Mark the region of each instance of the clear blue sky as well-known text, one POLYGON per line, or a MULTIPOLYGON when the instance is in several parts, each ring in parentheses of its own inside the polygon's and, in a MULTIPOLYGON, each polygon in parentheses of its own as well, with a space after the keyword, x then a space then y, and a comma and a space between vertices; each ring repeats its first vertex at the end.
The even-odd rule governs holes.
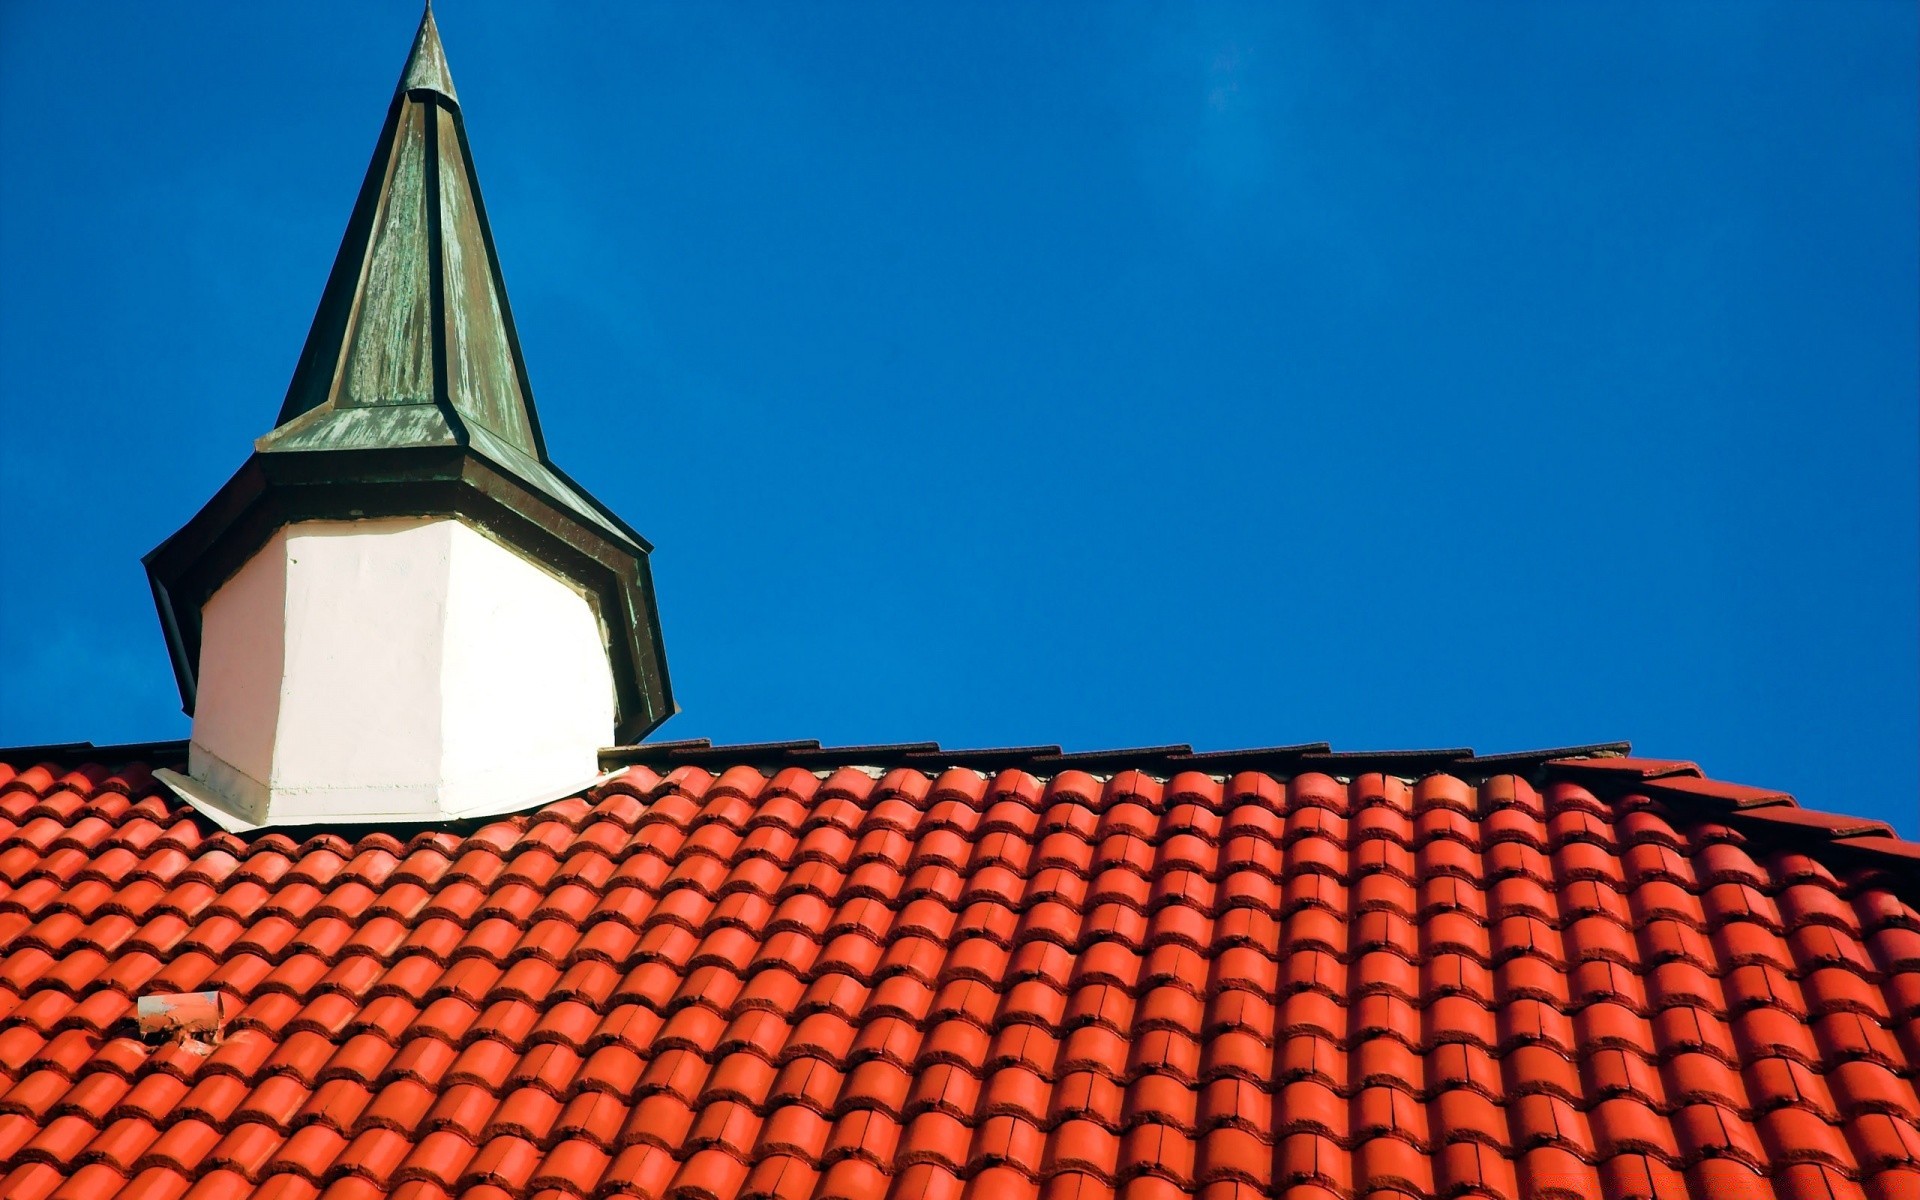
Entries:
MULTIPOLYGON (((680 714, 657 736, 1227 747, 1325 739, 1344 749, 1468 745, 1487 752, 1613 739, 1916 832, 1920 557, 1915 6, 1910 3, 1374 6, 505 4, 446 0, 439 14, 543 420, 555 459, 650 538, 680 714)), ((211 496, 277 412, 419 13, 413 5, 39 3, 0 6, 0 743, 185 735, 139 558, 211 496)))

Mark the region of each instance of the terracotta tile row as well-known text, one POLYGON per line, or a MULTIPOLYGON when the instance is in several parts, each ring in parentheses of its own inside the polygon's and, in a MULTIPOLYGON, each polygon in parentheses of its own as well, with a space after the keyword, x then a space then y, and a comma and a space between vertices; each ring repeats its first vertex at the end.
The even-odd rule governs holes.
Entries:
POLYGON ((35 948, 18 949, 0 965, 0 1016, 10 1027, 49 1036, 71 1028, 104 1034, 125 1017, 136 994, 218 987, 242 1001, 255 1001, 236 1024, 329 1026, 361 1005, 407 996, 471 1005, 580 998, 593 1005, 634 1003, 665 1013, 684 998, 692 976, 723 994, 772 989, 769 978, 834 978, 863 993, 872 989, 902 1011, 939 1014, 967 993, 966 1011, 983 1026, 1117 1008, 1166 988, 1202 1002, 1245 993, 1286 1021, 1329 1004, 1374 1012, 1417 1045, 1464 1040, 1495 1047, 1511 1041, 1524 1016, 1529 1037, 1547 1037, 1575 1023, 1644 1022, 1675 1013, 1704 1011, 1747 1024, 1786 1019, 1806 1030, 1800 1038, 1777 1037, 1780 1044, 1810 1044, 1831 1027, 1859 1025, 1868 1044, 1913 1032, 1916 978, 1912 970, 1893 973, 1882 986, 1844 965, 1823 966, 1800 979, 1751 962, 1715 976, 1684 960, 1666 961, 1640 976, 1615 959, 1595 960, 1565 972, 1537 955, 1512 955, 1491 968, 1466 953, 1438 953, 1419 965, 1388 949, 1362 953, 1348 962, 1320 948, 1299 949, 1280 962, 1251 945, 1212 947, 1207 954, 1179 942, 1142 953, 1118 941, 1101 940, 1071 950, 1060 943, 1024 938, 1010 946, 985 937, 902 937, 883 946, 862 938, 820 944, 789 930, 762 941, 732 939, 733 955, 689 953, 683 963, 633 952, 619 959, 585 958, 565 969, 531 956, 506 967, 473 955, 445 962, 414 953, 387 965, 369 956, 346 956, 333 967, 310 955, 295 955, 278 967, 243 954, 219 966, 211 955, 191 952, 163 968, 152 954, 115 960, 88 951, 56 960, 35 948))
MULTIPOLYGON (((1714 1155, 1677 1169, 1652 1154, 1627 1150, 1593 1163, 1560 1146, 1538 1146, 1510 1159, 1468 1140, 1426 1154, 1398 1138, 1378 1137, 1349 1150, 1311 1132, 1292 1133, 1270 1147, 1221 1128, 1192 1143, 1149 1127, 1119 1138, 1065 1124, 1046 1136, 1014 1117, 992 1119, 950 1157, 940 1149, 950 1135, 932 1118, 897 1128, 871 1115, 822 1130, 761 1134, 773 1148, 743 1159, 726 1141, 696 1141, 679 1153, 648 1140, 611 1153, 581 1137, 543 1149, 517 1134, 502 1133, 475 1145, 453 1134, 432 1132, 416 1141, 383 1128, 346 1140, 317 1125, 283 1141, 241 1129, 223 1139, 189 1121, 156 1138, 149 1129, 119 1133, 122 1150, 149 1147, 129 1170, 105 1150, 77 1167, 39 1159, 23 1162, 0 1180, 8 1195, 27 1198, 94 1190, 144 1196, 326 1195, 486 1195, 524 1195, 544 1189, 567 1195, 852 1197, 889 1194, 941 1196, 1228 1195, 1310 1186, 1332 1195, 1646 1196, 1809 1195, 1896 1197, 1910 1193, 1920 1177, 1906 1167, 1890 1167, 1859 1180, 1824 1162, 1800 1158, 1764 1175, 1736 1157, 1714 1155), (897 1150, 905 1142, 921 1148, 906 1156, 897 1150)), ((711 1122, 721 1129, 737 1119, 717 1108, 711 1122)), ((1712 1138, 1710 1113, 1695 1122, 1712 1138)))
MULTIPOLYGON (((1581 881, 1615 889, 1662 882, 1703 897, 1720 890, 1726 903, 1747 906, 1746 918, 1780 928, 1794 916, 1765 903, 1771 892, 1812 885, 1838 892, 1873 887, 1870 875, 1839 878, 1802 854, 1778 854, 1770 869, 1747 851, 1739 834, 1722 826, 1695 826, 1693 843, 1663 825, 1621 828, 1635 835, 1617 848, 1589 839, 1567 841, 1552 856, 1519 842, 1492 843, 1484 853, 1452 835, 1437 836, 1415 852, 1381 838, 1350 845, 1316 827, 1291 838, 1246 832, 1215 843, 1182 832, 1146 837, 1130 831, 1095 838, 1067 826, 1032 837, 1009 833, 966 836, 948 826, 903 832, 903 825, 870 822, 853 835, 834 825, 815 825, 806 840, 764 825, 757 841, 710 822, 691 834, 663 819, 642 822, 632 831, 616 820, 589 815, 578 832, 546 814, 522 830, 502 821, 463 841, 447 834, 419 835, 405 847, 387 837, 355 849, 329 835, 299 846, 277 835, 248 846, 224 834, 202 839, 190 819, 175 813, 165 839, 143 814, 126 823, 149 834, 143 854, 130 836, 105 839, 99 848, 41 846, 19 831, 0 837, 0 859, 13 858, 23 869, 4 875, 7 905, 47 900, 54 889, 67 906, 153 904, 160 896, 116 897, 111 885, 138 881, 203 892, 165 899, 179 906, 219 896, 219 908, 243 917, 269 904, 297 918, 317 908, 352 918, 352 892, 384 886, 502 888, 519 883, 531 899, 592 867, 576 857, 645 857, 653 863, 628 866, 622 881, 701 890, 746 889, 776 896, 829 883, 872 887, 881 893, 939 884, 913 876, 945 870, 972 887, 1018 882, 1022 873, 1055 868, 1091 877, 1129 871, 1148 880, 1177 870, 1224 878, 1244 872, 1249 886, 1304 873, 1388 893, 1379 903, 1414 909, 1409 889, 1433 887, 1446 878, 1523 892, 1581 881), (510 862, 491 841, 521 835, 510 862), (994 866, 1013 879, 977 880, 994 866), (75 869, 63 878, 57 869, 70 853, 75 869), (865 867, 871 882, 840 878, 865 867)), ((440 897, 452 916, 463 915, 458 898, 440 897)), ((1691 918, 1703 923, 1710 914, 1695 908, 1691 918)), ((52 826, 43 816, 28 826, 52 826)))
MULTIPOLYGON (((682 767, 663 777, 637 766, 602 792, 600 813, 688 825, 719 823, 742 833, 765 824, 800 832, 820 824, 852 829, 866 811, 903 826, 952 827, 963 833, 1012 832, 1032 837, 1050 809, 1081 808, 1115 831, 1194 833, 1212 840, 1233 831, 1232 814, 1271 834, 1288 817, 1321 823, 1363 839, 1377 835, 1409 846, 1434 833, 1447 831, 1478 847, 1482 841, 1520 840, 1545 849, 1582 830, 1581 813, 1605 819, 1612 810, 1578 784, 1556 779, 1539 789, 1519 775, 1494 776, 1476 788, 1452 776, 1434 775, 1413 783, 1376 772, 1345 783, 1326 774, 1304 773, 1283 781, 1254 771, 1219 777, 1188 770, 1165 782, 1134 770, 1101 779, 1080 770, 1043 778, 1018 770, 990 775, 958 767, 934 775, 901 768, 878 777, 854 767, 818 772, 789 767, 770 778, 751 768, 736 767, 718 774, 682 767), (1447 817, 1449 813, 1489 819, 1486 829, 1447 817), (645 802, 638 806, 606 803, 620 795, 645 802), (1551 825, 1546 818, 1550 798, 1559 811, 1551 825)), ((43 766, 15 774, 0 766, 0 817, 23 825, 40 816, 63 823, 95 793, 112 798, 142 795, 148 786, 141 772, 131 781, 73 771, 57 777, 43 766)), ((577 798, 548 808, 543 816, 569 823, 587 815, 590 807, 577 798)), ((63 835, 85 844, 88 832, 70 829, 63 835)))
MULTIPOLYGON (((76 995, 110 956, 254 962, 262 986, 302 995, 351 958, 367 957, 362 973, 415 955, 439 964, 472 960, 511 970, 532 959, 562 971, 586 961, 658 960, 680 968, 708 959, 740 965, 746 947, 788 934, 841 947, 858 959, 860 940, 884 957, 898 941, 1043 941, 1082 954, 1107 941, 1137 955, 1186 946, 1227 968, 1226 978, 1287 978, 1288 963, 1309 960, 1324 983, 1324 959, 1299 960, 1308 951, 1371 968, 1354 985, 1430 999, 1436 988, 1409 975, 1463 956, 1478 968, 1550 970, 1576 978, 1542 985, 1562 1007, 1605 989, 1608 962, 1634 971, 1669 965, 1722 982, 1732 1003, 1792 1002, 1793 984, 1842 999, 1850 986, 1836 970, 1877 984, 1920 963, 1920 934, 1888 894, 1869 890, 1849 900, 1817 883, 1789 884, 1771 898, 1758 889, 1724 885, 1702 897, 1656 880, 1621 892, 1590 880, 1572 881, 1549 893, 1528 879, 1477 889, 1451 877, 1429 878, 1417 892, 1367 884, 1354 889, 1318 872, 1273 878, 1229 872, 1220 886, 1192 871, 1093 878, 1050 867, 1026 881, 1005 872, 978 888, 949 870, 934 870, 892 894, 850 882, 833 888, 839 901, 810 886, 769 894, 721 880, 710 890, 644 851, 614 862, 595 854, 603 892, 572 879, 549 893, 514 884, 487 893, 461 880, 433 897, 413 883, 357 896, 357 926, 332 906, 300 925, 267 894, 255 895, 252 925, 204 884, 185 897, 132 883, 145 896, 98 904, 91 922, 51 889, 17 889, 0 898, 0 929, 13 953, 0 966, 0 984, 16 991, 39 981, 76 995), (149 901, 140 923, 128 908, 149 901)), ((1889 1013, 1911 1008, 1905 997, 1889 1013)))
MULTIPOLYGON (((1387 1085, 1419 1095, 1470 1084, 1499 1099, 1502 1061, 1518 1055, 1530 1063, 1519 1089, 1541 1086, 1580 1098, 1582 1063, 1603 1051, 1633 1069, 1626 1079, 1658 1080, 1652 1068, 1679 1063, 1743 1111, 1745 1091, 1724 1082, 1730 1069, 1778 1058, 1792 1067, 1787 1078, 1838 1077, 1847 1112, 1878 1105, 1920 1119, 1905 1085, 1861 1092, 1862 1077, 1910 1076, 1902 1042, 1885 1039, 1855 1013, 1804 1022, 1774 1010, 1724 1017, 1696 1008, 1674 1008, 1647 1020, 1618 1005, 1599 1005, 1558 1024, 1539 1006, 1516 1000, 1514 1010, 1448 1027, 1430 1014, 1424 1039, 1399 1023, 1394 1009, 1305 994, 1277 1005, 1254 993, 1226 990, 1207 1003, 1178 987, 1156 987, 1137 1000, 1120 988, 1092 984, 1047 1011, 1013 1011, 1022 1000, 966 980, 939 990, 884 985, 870 992, 846 976, 826 975, 804 990, 794 977, 770 984, 764 974, 747 981, 714 976, 696 983, 718 988, 726 1004, 682 1000, 663 1013, 630 1000, 597 1007, 575 996, 535 1005, 519 999, 480 1004, 450 997, 430 1000, 422 1010, 388 995, 351 1014, 337 994, 303 1007, 278 995, 254 1001, 229 1024, 233 1034, 197 1071, 249 1080, 281 1072, 308 1086, 340 1076, 371 1082, 421 1056, 443 1059, 464 1051, 470 1064, 516 1061, 552 1045, 588 1061, 600 1050, 618 1049, 568 1086, 627 1093, 634 1084, 615 1068, 670 1049, 712 1062, 734 1052, 752 1053, 773 1066, 807 1055, 840 1062, 849 1051, 911 1067, 923 1057, 976 1067, 966 1052, 993 1046, 997 1054, 1018 1054, 1051 1079, 1064 1063, 1123 1081, 1148 1068, 1135 1058, 1150 1034, 1157 1069, 1196 1083, 1237 1076, 1259 1083, 1291 1076, 1290 1055, 1304 1055, 1343 1093, 1391 1063, 1387 1085), (1463 1077, 1454 1068, 1429 1075, 1438 1056, 1478 1065, 1463 1077)), ((121 1039, 70 1027, 47 1038, 25 1024, 11 1024, 1 1040, 8 1074, 25 1091, 0 1095, 1 1112, 38 1093, 28 1084, 105 1068, 125 1074, 154 1064, 121 1039)), ((1808 1082, 1801 1095, 1824 1094, 1824 1088, 1808 1082)), ((1641 1095, 1663 1103, 1657 1085, 1641 1095)))
POLYGON ((797 919, 802 909, 837 910, 842 920, 861 921, 856 903, 864 897, 889 910, 928 900, 955 912, 984 902, 1021 914, 1049 901, 1075 909, 1107 904, 1149 918, 1179 907, 1211 919, 1243 907, 1280 920, 1316 907, 1417 923, 1453 912, 1480 923, 1513 916, 1533 918, 1569 934, 1586 918, 1631 933, 1667 919, 1696 932, 1753 925, 1742 936, 1779 938, 1824 926, 1851 936, 1887 933, 1890 953, 1912 955, 1906 917, 1872 901, 1878 890, 1808 879, 1768 887, 1730 880, 1699 888, 1651 873, 1631 883, 1573 870, 1541 877, 1513 872, 1492 877, 1454 865, 1424 872, 1416 883, 1395 874, 1358 872, 1349 877, 1324 870, 1317 838, 1287 852, 1237 846, 1205 863, 1169 857, 1147 870, 1053 855, 1015 867, 1004 856, 960 869, 945 861, 924 861, 910 870, 870 857, 843 866, 814 860, 788 869, 763 856, 663 855, 653 847, 575 848, 562 861, 542 851, 521 852, 495 880, 482 884, 465 875, 429 886, 406 877, 375 887, 353 879, 325 892, 300 880, 268 887, 249 880, 220 887, 197 875, 164 877, 136 861, 126 877, 112 882, 93 877, 64 884, 43 875, 17 885, 0 883, 0 921, 50 948, 81 938, 108 952, 134 939, 168 935, 160 917, 205 924, 222 921, 270 957, 294 945, 328 957, 355 943, 360 925, 383 917, 404 927, 440 920, 465 927, 483 920, 589 922, 613 918, 632 928, 670 921, 697 933, 718 919, 750 925, 797 919), (630 912, 628 897, 646 906, 630 912))
MULTIPOLYGON (((393 1085, 374 1098, 313 1095, 302 1113, 364 1106, 372 1112, 357 1125, 315 1118, 276 1128, 245 1107, 223 1127, 186 1112, 159 1124, 141 1116, 122 1117, 101 1129, 74 1115, 56 1116, 18 1150, 19 1120, 0 1122, 13 1161, 68 1167, 104 1162, 125 1174, 158 1165, 186 1172, 225 1168, 253 1178, 287 1169, 317 1181, 347 1173, 374 1173, 352 1147, 385 1146, 383 1180, 411 1156, 414 1174, 457 1185, 467 1159, 506 1137, 543 1156, 588 1146, 607 1159, 637 1148, 663 1151, 679 1160, 715 1148, 746 1164, 789 1153, 823 1163, 858 1156, 885 1170, 900 1166, 902 1139, 912 1142, 912 1157, 958 1175, 994 1163, 1039 1180, 1068 1165, 1111 1182, 1141 1173, 1163 1174, 1188 1184, 1226 1176, 1265 1182, 1275 1160, 1305 1138, 1341 1154, 1433 1158, 1465 1142, 1512 1162, 1548 1147, 1591 1167, 1631 1153, 1679 1172, 1716 1157, 1764 1168, 1770 1157, 1820 1162, 1846 1177, 1879 1175, 1909 1165, 1916 1135, 1897 1121, 1871 1114, 1843 1132, 1798 1110, 1776 1110, 1751 1123, 1730 1120, 1710 1102, 1687 1105, 1664 1117, 1630 1100, 1615 1100, 1588 1121, 1551 1097, 1535 1097, 1506 1115, 1519 1136, 1512 1147, 1480 1135, 1486 1120, 1469 1093, 1453 1093, 1429 1111, 1387 1092, 1365 1093, 1349 1106, 1316 1099, 1302 1083, 1296 1096, 1203 1093, 1198 1106, 1229 1112, 1192 1127, 1145 1118, 1116 1129, 1071 1111, 1043 1122, 1016 1104, 982 1110, 973 1122, 954 1116, 951 1106, 915 1105, 905 1116, 872 1107, 829 1116, 803 1104, 776 1104, 764 1112, 727 1098, 707 1099, 697 1109, 667 1093, 644 1094, 631 1106, 597 1093, 563 1106, 538 1090, 522 1089, 499 1098, 471 1085, 455 1085, 438 1093, 395 1096, 405 1085, 393 1085), (1291 1102, 1316 1106, 1273 1126, 1253 1126, 1247 1114, 1291 1102), (437 1155, 410 1154, 403 1145, 438 1148, 437 1155), (393 1124, 392 1112, 408 1112, 407 1123, 393 1124)), ((1000 1091, 1039 1088, 1015 1080, 1000 1091)))
MULTIPOLYGON (((1578 782, 1554 781, 1539 791, 1517 776, 1498 776, 1476 789, 1441 775, 1412 783, 1374 775, 1343 784, 1326 776, 1299 776, 1283 782, 1256 773, 1216 779, 1190 772, 1174 781, 1194 780, 1179 792, 1132 771, 1103 782, 1077 771, 1044 782, 1017 771, 988 776, 956 768, 932 780, 918 772, 895 771, 880 780, 846 767, 825 780, 793 767, 770 780, 744 767, 716 776, 683 768, 663 781, 640 767, 589 804, 577 798, 542 810, 539 820, 572 826, 609 819, 629 829, 656 821, 692 834, 709 825, 744 836, 758 828, 781 829, 798 837, 837 828, 851 836, 866 827, 928 832, 946 828, 974 840, 999 831, 1030 841, 1049 831, 1076 831, 1094 840, 1125 832, 1151 842, 1187 836, 1212 846, 1237 835, 1260 835, 1280 844, 1315 832, 1343 846, 1378 840, 1411 850, 1444 836, 1479 852, 1508 841, 1547 853, 1581 840, 1617 850, 1613 817, 1627 837, 1662 838, 1678 849, 1667 825, 1644 796, 1603 803, 1578 782)), ((139 809, 124 798, 106 794, 98 820, 68 822, 93 786, 73 771, 57 784, 43 767, 0 781, 0 815, 24 841, 43 853, 59 845, 92 852, 114 842, 114 819, 139 809)), ((1727 813, 1736 822, 1793 820, 1858 839, 1877 824, 1823 818, 1776 798, 1771 807, 1727 813)), ((211 833, 206 842, 244 855, 247 844, 225 833, 211 833)), ((268 835, 256 849, 296 850, 284 835, 268 835)), ((194 821, 166 832, 198 842, 194 821)))

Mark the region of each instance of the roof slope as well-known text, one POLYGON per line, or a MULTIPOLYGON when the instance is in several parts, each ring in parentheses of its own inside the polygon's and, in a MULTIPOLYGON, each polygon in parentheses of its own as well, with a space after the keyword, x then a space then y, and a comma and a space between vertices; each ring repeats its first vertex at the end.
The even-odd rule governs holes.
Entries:
POLYGON ((1050 763, 1042 752, 677 744, 624 751, 645 761, 596 793, 474 828, 244 839, 216 831, 153 786, 144 766, 0 767, 0 1196, 22 1200, 58 1195, 213 1196, 1073 1197, 1429 1196, 1920 1196, 1920 917, 1910 901, 1918 850, 1878 825, 1808 813, 1781 795, 1705 780, 1691 764, 1603 757, 1453 758, 1398 775, 1312 747, 1270 751, 1266 770, 1169 748, 1050 763), (227 1033, 210 1055, 138 1039, 128 1021, 137 996, 201 989, 223 993, 227 1033))

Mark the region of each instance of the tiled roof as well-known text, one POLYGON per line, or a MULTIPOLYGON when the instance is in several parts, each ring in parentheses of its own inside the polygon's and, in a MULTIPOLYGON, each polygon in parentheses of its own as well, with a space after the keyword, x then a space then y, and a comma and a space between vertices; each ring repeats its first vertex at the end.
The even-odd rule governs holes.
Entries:
MULTIPOLYGON (((699 1197, 1236 1200, 1258 1196, 1920 1197, 1920 916, 1913 905, 1920 850, 1881 824, 1810 813, 1779 793, 1707 780, 1693 764, 1628 758, 1615 746, 1517 756, 1331 754, 1324 745, 1207 756, 1179 746, 1075 756, 1051 747, 989 751, 674 743, 609 752, 631 769, 595 793, 472 827, 240 838, 213 829, 120 752, 76 745, 0 757, 0 1019, 0 1197, 699 1197), (132 1014, 140 996, 218 990, 225 1023, 218 1044, 142 1040, 132 1014)), ((136 748, 156 766, 178 749, 136 748)))

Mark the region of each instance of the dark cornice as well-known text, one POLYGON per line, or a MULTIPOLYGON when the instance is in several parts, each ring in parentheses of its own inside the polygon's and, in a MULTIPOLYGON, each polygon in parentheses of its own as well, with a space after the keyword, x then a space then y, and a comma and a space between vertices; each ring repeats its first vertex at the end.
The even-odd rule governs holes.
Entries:
POLYGON ((195 516, 143 559, 186 713, 194 712, 203 604, 283 526, 301 521, 420 517, 455 517, 565 579, 587 596, 605 632, 616 689, 616 737, 638 741, 675 712, 646 549, 635 546, 470 449, 453 447, 255 453, 195 516))

